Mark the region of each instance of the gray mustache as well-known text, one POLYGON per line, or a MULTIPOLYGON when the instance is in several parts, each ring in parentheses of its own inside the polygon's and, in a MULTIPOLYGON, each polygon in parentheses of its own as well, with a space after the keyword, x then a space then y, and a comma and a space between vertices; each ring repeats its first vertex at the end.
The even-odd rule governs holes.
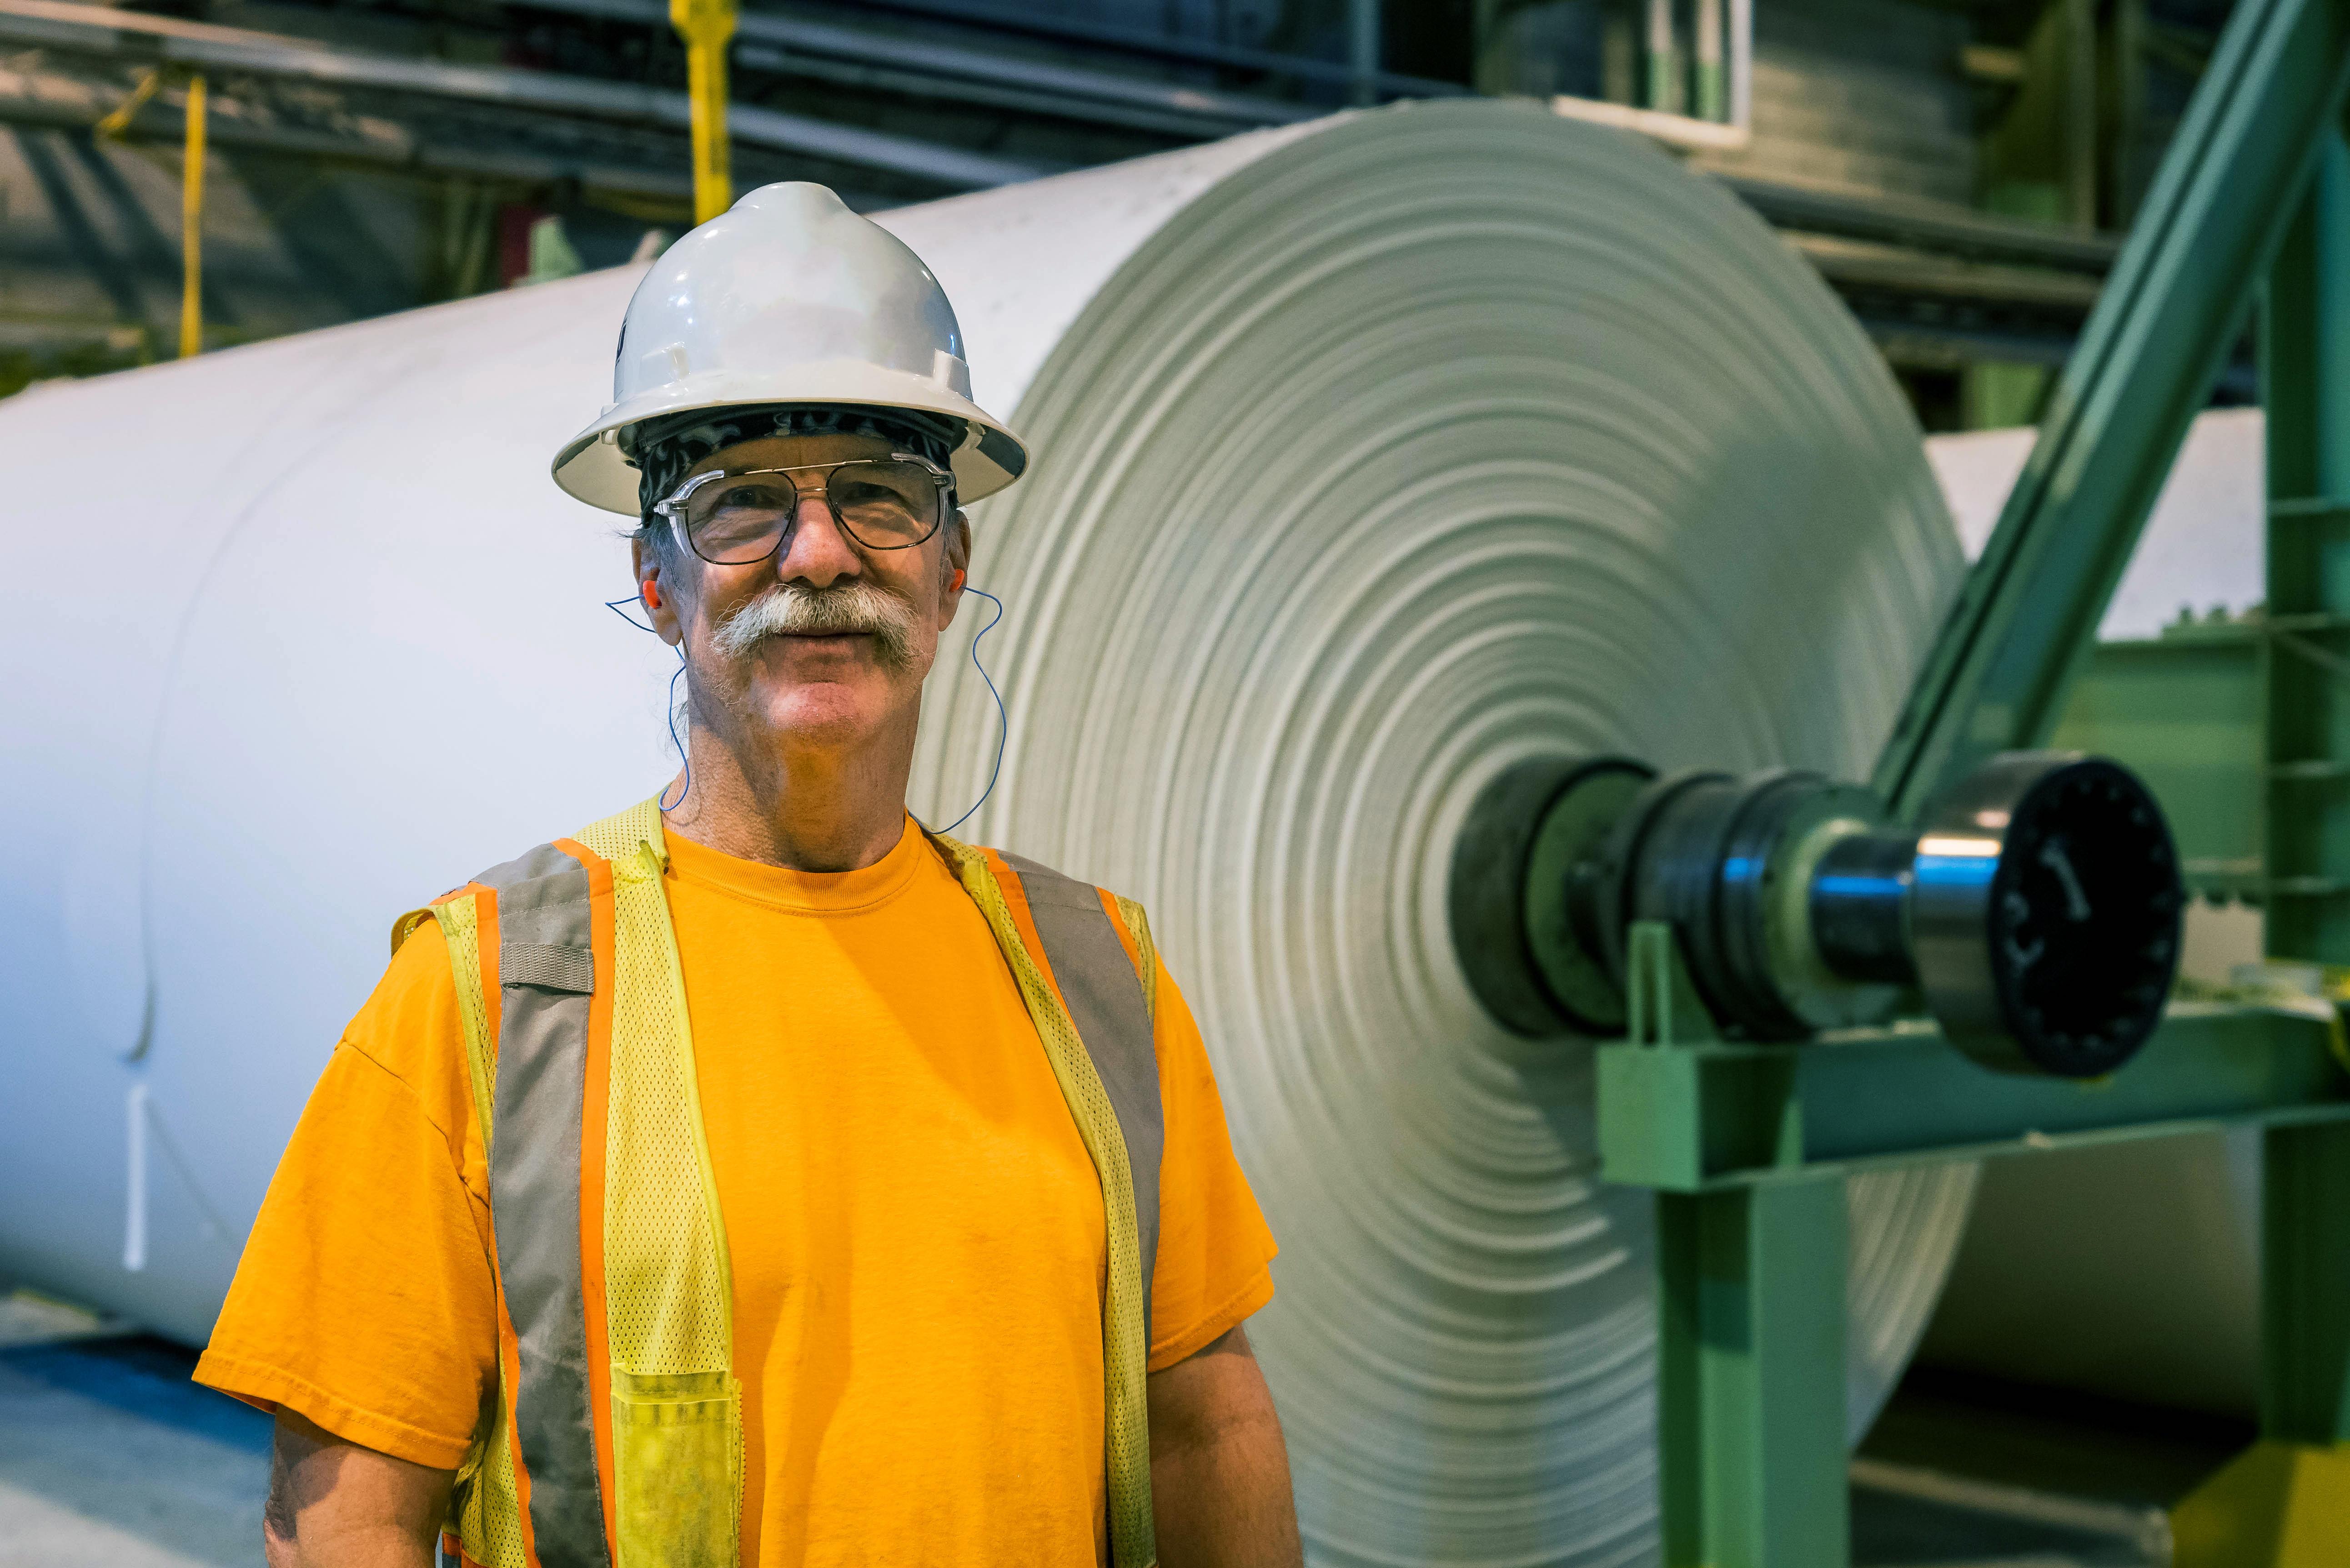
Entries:
POLYGON ((732 612, 713 628, 712 643, 717 651, 732 660, 743 658, 768 638, 790 634, 818 635, 870 634, 878 659, 888 668, 902 668, 910 658, 915 624, 914 608, 895 595, 870 583, 854 580, 817 590, 780 583, 732 612))

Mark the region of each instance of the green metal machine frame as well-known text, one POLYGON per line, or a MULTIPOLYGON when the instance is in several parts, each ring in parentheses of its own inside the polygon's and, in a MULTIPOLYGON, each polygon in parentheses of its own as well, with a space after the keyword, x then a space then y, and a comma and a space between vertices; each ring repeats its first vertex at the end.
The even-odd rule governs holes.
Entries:
MULTIPOLYGON (((1632 932, 1629 1037, 1598 1050, 1599 1146, 1604 1177, 1658 1190, 1660 1491, 1669 1568, 1833 1568, 1850 1562, 1846 1396, 1846 1176, 1903 1163, 2016 1155, 2256 1123, 2268 1128, 2266 1354, 2278 1405, 2271 1434, 2329 1448, 2350 1432, 2350 1089, 2328 1024, 2299 1013, 2182 1004, 2124 1071, 2095 1082, 1992 1075, 1958 1054, 1929 1027, 1859 1031, 1792 1046, 1721 1041, 1665 924, 1642 922, 1632 932)), ((2235 1550, 2231 1536, 2228 1568, 2289 1560, 2235 1550)))
POLYGON ((2299 636, 2273 643, 2262 614, 2180 620, 2155 638, 2099 643, 2073 691, 2052 742, 2057 748, 2111 757, 2132 768, 2160 803, 2173 833, 2185 883, 2189 892, 2215 905, 2266 903, 2269 892, 2262 831, 2270 781, 2264 717, 2268 663, 2281 652, 2292 657, 2299 636))
MULTIPOLYGON (((1658 1191, 1661 1478, 1665 1560, 1671 1568, 1838 1568, 1850 1561, 1845 1394, 1846 1176, 1884 1165, 2012 1154, 2221 1127, 2259 1125, 2265 1133, 2262 1441, 2174 1513, 2181 1568, 2350 1563, 2350 1086, 2327 1022, 2255 1010, 2175 1006, 2141 1055, 2109 1079, 2085 1083, 1999 1075, 1966 1061, 1926 1027, 1868 1031, 1786 1046, 1721 1042, 1665 925, 1637 926, 1627 971, 1629 1037, 1598 1051, 1602 1174, 1658 1191)), ((2269 598, 2265 624, 2242 632, 2266 711, 2260 867, 2225 889, 2263 898, 2272 955, 2350 963, 2350 155, 2340 125, 2350 66, 2350 0, 2240 0, 2055 397, 2031 459, 1929 659, 1873 780, 1898 815, 1914 822, 1938 790, 1997 752, 2044 744, 2189 425, 2257 306, 2269 448, 2269 598)))
POLYGON ((2273 452, 2287 459, 2270 484, 2282 504, 2325 508, 2319 449, 2342 438, 2320 380, 2343 368, 2310 343, 2342 311, 2317 213, 2333 211, 2315 177, 2338 172, 2339 118, 2350 65, 2350 5, 2342 0, 2240 0, 2073 357, 2061 377, 2034 450, 1911 693, 1872 781, 1898 815, 1914 818, 1937 790, 1996 753, 2044 742, 2181 441, 2274 268, 2262 339, 2273 452))

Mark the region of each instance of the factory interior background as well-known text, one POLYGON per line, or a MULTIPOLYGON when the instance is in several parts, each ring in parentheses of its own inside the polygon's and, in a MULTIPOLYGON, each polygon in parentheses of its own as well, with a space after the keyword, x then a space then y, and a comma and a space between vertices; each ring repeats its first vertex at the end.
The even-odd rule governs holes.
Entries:
MULTIPOLYGON (((1689 71, 1647 79, 1655 7, 1597 1, 992 5, 892 0, 746 9, 731 57, 736 185, 811 178, 866 212, 1302 121, 1352 105, 1481 93, 1645 108, 1694 122, 1661 130, 1692 167, 1722 177, 1817 267, 1883 348, 1929 432, 2033 424, 2229 12, 2220 4, 1918 5, 1839 0, 1755 6, 1748 127, 1718 136, 1689 71)), ((224 347, 622 263, 691 223, 683 47, 656 0, 583 0, 559 6, 207 4, 130 9, 248 36, 75 26, 28 4, 0 14, 7 39, 5 359, 0 388, 146 363, 175 349, 180 286, 179 92, 168 85, 103 134, 88 131, 132 99, 159 64, 217 49, 205 216, 205 347, 224 347), (303 47, 328 49, 351 68, 305 72, 303 47)), ((1728 0, 1666 8, 1685 48, 1728 0)), ((2222 384, 2221 400, 2251 400, 2248 365, 2222 384)))
MULTIPOLYGON (((1825 292, 1789 307, 1803 324, 1842 314, 1892 390, 1850 428, 1914 444, 1855 484, 1945 527, 1941 584, 1982 556, 2116 267, 2235 8, 2222 0, 743 0, 728 60, 733 189, 814 180, 868 214, 965 198, 1361 112, 1497 99, 1661 156, 1737 207, 1825 292)), ((167 368, 373 321, 327 356, 391 352, 402 312, 498 296, 465 320, 550 323, 580 301, 572 336, 605 340, 627 293, 588 275, 645 267, 695 223, 687 53, 661 0, 125 0, 0 1, 0 445, 72 440, 100 474, 152 430, 228 416, 173 400, 167 368), (202 180, 192 182, 186 139, 203 114, 202 180)), ((1887 1336, 1848 1469, 1852 1561, 1865 1568, 2137 1568, 2173 1561, 2176 1507, 2261 1435, 2261 1129, 2247 1125, 1987 1161, 1963 1183, 1904 1190, 1853 1233, 1886 1298, 1853 1310, 1887 1336)), ((87 1167, 112 1186, 68 1198, 47 1154, 0 1157, 0 1210, 69 1209, 99 1262, 62 1267, 51 1227, 0 1218, 0 1568, 257 1563, 269 1420, 189 1382, 201 1325, 89 1280, 182 1268, 161 1230, 181 1226, 200 1298, 252 1218, 248 1196, 221 1197, 164 1085, 131 1093, 138 1242, 125 1242, 119 1044, 87 1167)), ((2316 619, 2281 630, 2269 612, 2271 495, 2260 319, 2239 310, 2120 580, 2073 671, 2050 742, 2124 763, 2162 803, 2188 899, 2177 998, 2224 1006, 2281 983, 2272 955, 2341 962, 2334 925, 2295 906, 2293 948, 2275 930, 2280 879, 2332 877, 2331 803, 2277 794, 2271 669, 2300 637, 2318 691, 2350 669, 2316 619)), ((1446 1484, 1500 1523, 1400 1524, 1384 1556, 1336 1521, 1342 1485, 1303 1498, 1311 1562, 1659 1563, 1647 1394, 1589 1418, 1639 1459, 1627 1472, 1569 1452, 1532 1479, 1450 1483, 1395 1402, 1366 1516, 1417 1521, 1446 1484), (1584 1467, 1633 1479, 1631 1496, 1573 1494, 1584 1467)), ((259 761, 261 790, 333 753, 275 688, 218 729, 259 761)), ((978 780, 994 712, 967 679, 943 702, 962 726, 923 765, 944 798, 978 780)), ((0 1071, 25 1083, 56 1044, 25 1016, 1 1023, 0 1071)), ((63 732, 26 722, 7 762, 20 805, 63 787, 26 738, 63 732)), ((1777 659, 1801 630, 1734 628, 1689 655, 1690 672, 1738 648, 1777 659)), ((1814 745, 1863 773, 1901 692, 1869 688, 1866 737, 1814 745)), ((57 502, 10 486, 9 539, 75 530, 57 502)), ((519 386, 541 338, 523 329, 484 331, 480 353, 519 386)), ((9 679, 49 689, 72 680, 26 631, 9 679)), ((467 455, 444 476, 450 508, 496 508, 467 455)), ((26 881, 9 929, 79 917, 26 881)), ((441 457, 428 441, 403 459, 402 494, 432 494, 441 457)), ((1043 795, 983 821, 1052 840, 1043 795)), ((1236 969, 1170 919, 1170 951, 1227 976, 1236 969)), ((1937 628, 1920 625, 1885 663, 1903 689, 1937 628)), ((1022 608, 1046 597, 1042 566, 1003 567, 1022 608)), ((1038 417, 1077 430, 1071 368, 1038 417)), ((194 744, 184 717, 153 743, 166 764, 194 744)), ((1377 183, 1388 143, 1368 144, 1347 177, 1377 183)), ((1876 645, 1838 628, 1835 656, 1857 668, 1876 645)), ((175 491, 162 472, 132 481, 138 506, 175 491)), ((1333 306, 1317 332, 1378 332, 1333 306)), ((1268 949, 1313 989, 1318 959, 1268 949)), ((591 384, 559 389, 584 418, 603 393, 591 384)), ((1730 240, 1691 278, 1731 278, 1730 240)), ((414 781, 350 784, 372 805, 414 781)), ((1204 824, 1234 807, 1176 792, 1204 824)), ((0 1088, 13 1123, 46 1103, 0 1088)), ((1331 922, 1377 950, 1359 910, 1331 922)), ((370 926, 349 964, 380 963, 370 926)), ((1346 1383, 1340 1349, 1311 1376, 1346 1383)), ((650 729, 637 772, 661 764, 650 729)))

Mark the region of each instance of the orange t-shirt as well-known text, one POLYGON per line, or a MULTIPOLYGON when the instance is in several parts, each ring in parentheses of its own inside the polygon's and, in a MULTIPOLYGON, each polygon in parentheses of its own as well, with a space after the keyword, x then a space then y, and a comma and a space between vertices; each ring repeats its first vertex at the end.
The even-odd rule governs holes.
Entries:
MULTIPOLYGON (((843 874, 804 874, 737 859, 671 836, 667 886, 682 966, 709 1147, 733 1268, 733 1366, 745 1392, 743 1559, 746 1565, 1094 1561, 1104 1548, 1105 1441, 1100 1296, 1107 1253, 1099 1185, 1014 982, 977 909, 912 824, 876 865, 843 874)), ((471 1110, 455 995, 439 929, 428 923, 405 945, 336 1050, 278 1168, 196 1377, 266 1407, 280 1402, 348 1440, 437 1469, 459 1464, 494 1379, 495 1326, 485 1164, 471 1110)), ((1165 1126, 1149 1369, 1181 1361, 1270 1299, 1273 1242, 1233 1155, 1197 1024, 1162 966, 1155 1030, 1165 1126)))

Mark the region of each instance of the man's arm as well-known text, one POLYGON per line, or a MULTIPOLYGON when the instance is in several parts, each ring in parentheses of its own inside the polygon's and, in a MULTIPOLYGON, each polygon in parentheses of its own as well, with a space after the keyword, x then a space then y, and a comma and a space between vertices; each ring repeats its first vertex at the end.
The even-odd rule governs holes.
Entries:
POLYGON ((1243 1328, 1237 1325, 1191 1357, 1148 1378, 1147 1386, 1158 1547, 1162 1568, 1298 1568, 1303 1563, 1285 1448, 1270 1394, 1243 1328))
POLYGON ((430 1568, 456 1472, 413 1464, 347 1441, 282 1407, 276 1416, 269 1493, 264 1514, 264 1542, 267 1568, 430 1568))

